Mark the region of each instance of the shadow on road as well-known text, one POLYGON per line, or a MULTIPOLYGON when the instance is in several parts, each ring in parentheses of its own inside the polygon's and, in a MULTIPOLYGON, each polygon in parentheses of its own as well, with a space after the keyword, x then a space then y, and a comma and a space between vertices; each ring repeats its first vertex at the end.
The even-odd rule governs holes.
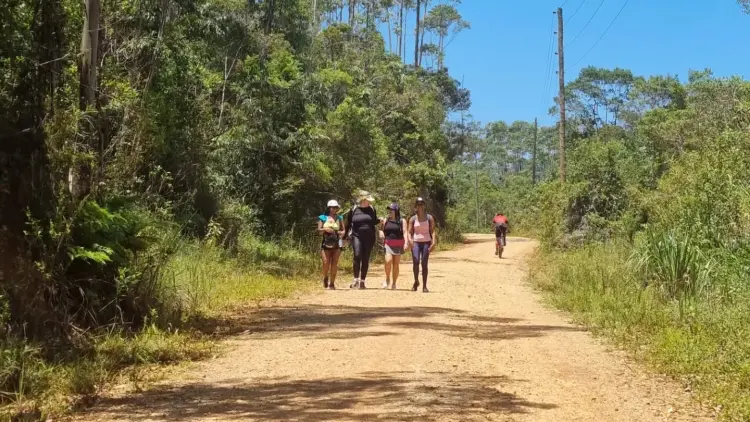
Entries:
POLYGON ((307 380, 298 380, 282 378, 262 379, 249 383, 239 379, 220 384, 194 384, 178 387, 160 387, 143 393, 135 398, 105 399, 100 404, 107 409, 108 417, 132 420, 220 420, 307 421, 398 421, 411 422, 449 418, 457 420, 486 420, 487 414, 522 414, 534 410, 554 409, 556 405, 527 401, 507 391, 514 381, 501 377, 491 377, 474 374, 426 373, 378 373, 364 373, 362 377, 307 380), (142 403, 146 406, 137 406, 133 403, 142 403))
POLYGON ((580 328, 564 325, 533 325, 516 318, 491 317, 467 313, 462 310, 438 307, 379 307, 304 305, 268 308, 259 310, 247 315, 234 317, 230 320, 220 320, 206 321, 209 326, 229 327, 232 333, 241 333, 267 339, 271 338, 300 337, 349 340, 353 338, 401 335, 404 330, 422 330, 435 331, 451 336, 492 341, 519 338, 539 337, 550 331, 581 331, 580 328), (433 317, 443 317, 443 322, 436 322, 433 317), (450 323, 444 323, 446 317, 450 323))

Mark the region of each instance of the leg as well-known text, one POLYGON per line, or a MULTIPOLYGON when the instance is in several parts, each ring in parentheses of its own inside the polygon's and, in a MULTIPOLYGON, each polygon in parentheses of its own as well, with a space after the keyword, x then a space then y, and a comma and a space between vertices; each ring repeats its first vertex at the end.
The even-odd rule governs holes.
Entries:
POLYGON ((392 256, 392 286, 395 290, 396 283, 398 279, 400 270, 400 264, 401 256, 399 255, 395 255, 397 256, 392 256))
POLYGON ((428 265, 430 250, 431 243, 424 243, 422 250, 421 262, 422 268, 422 273, 423 291, 426 292, 428 291, 427 287, 428 271, 428 265))
POLYGON ((357 237, 352 237, 352 246, 354 254, 353 263, 353 276, 355 281, 351 287, 357 287, 355 286, 360 278, 362 264, 363 250, 363 246, 361 240, 357 237))
POLYGON ((340 249, 336 249, 331 251, 330 262, 330 273, 329 286, 331 289, 335 289, 335 283, 337 275, 338 269, 338 264, 340 256, 342 251, 340 249))
POLYGON ((329 279, 329 275, 331 262, 330 257, 330 250, 323 249, 321 250, 322 266, 322 272, 324 289, 328 287, 329 279))
POLYGON ((393 270, 393 260, 394 256, 387 252, 386 251, 385 258, 385 265, 386 287, 390 285, 391 279, 391 273, 393 270))
POLYGON ((419 273, 420 251, 420 244, 415 242, 412 248, 413 273, 414 277, 414 283, 412 289, 415 292, 419 285, 419 273))
POLYGON ((374 239, 362 242, 363 246, 362 250, 361 275, 360 279, 363 283, 366 279, 369 268, 370 259, 372 250, 374 246, 374 239))

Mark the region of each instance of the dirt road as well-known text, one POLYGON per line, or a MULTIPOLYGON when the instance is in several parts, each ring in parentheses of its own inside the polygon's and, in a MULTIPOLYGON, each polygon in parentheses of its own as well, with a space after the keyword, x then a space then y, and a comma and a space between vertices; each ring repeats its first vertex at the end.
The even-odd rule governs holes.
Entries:
MULTIPOLYGON (((196 366, 187 378, 167 381, 139 394, 103 399, 83 420, 176 421, 634 421, 705 421, 690 404, 690 397, 674 383, 649 375, 578 327, 567 323, 565 316, 540 304, 538 295, 525 284, 525 262, 533 252, 534 242, 511 237, 504 260, 493 257, 492 237, 473 236, 474 243, 455 251, 435 254, 431 260, 431 294, 409 292, 412 265, 402 265, 403 278, 397 291, 379 290, 381 270, 372 275, 367 291, 325 291, 255 313, 246 333, 232 339, 227 355, 196 366)), ((342 289, 349 279, 338 282, 342 289)))

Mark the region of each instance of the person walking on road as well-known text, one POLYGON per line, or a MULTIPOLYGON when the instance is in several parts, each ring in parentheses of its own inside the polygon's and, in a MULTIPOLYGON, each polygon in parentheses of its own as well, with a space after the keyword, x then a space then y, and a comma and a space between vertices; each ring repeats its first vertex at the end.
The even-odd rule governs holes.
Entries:
POLYGON ((428 275, 428 266, 429 256, 437 243, 437 239, 435 231, 435 225, 433 216, 427 213, 424 199, 420 196, 415 202, 416 214, 409 219, 408 230, 409 236, 408 240, 411 245, 412 251, 414 282, 411 291, 417 291, 419 284, 420 263, 422 272, 422 289, 425 293, 429 292, 427 285, 428 275))
POLYGON ((357 203, 347 214, 345 221, 346 227, 348 228, 354 254, 353 265, 353 274, 354 278, 350 288, 366 289, 366 279, 369 267, 369 263, 372 250, 376 242, 376 228, 379 223, 376 211, 372 205, 374 198, 368 191, 360 191, 357 199, 357 203))
POLYGON ((502 259, 502 254, 507 243, 506 235, 509 230, 510 226, 509 222, 506 216, 502 213, 498 212, 492 221, 493 227, 495 231, 496 241, 496 246, 495 255, 502 259))
POLYGON ((337 274, 339 258, 341 254, 341 240, 345 232, 344 230, 343 217, 338 214, 340 207, 339 203, 335 200, 329 200, 325 213, 319 216, 318 226, 317 230, 323 236, 321 248, 323 283, 324 288, 335 289, 335 282, 337 274))
POLYGON ((397 281, 399 276, 399 269, 400 261, 405 249, 406 243, 407 221, 401 217, 399 204, 393 203, 388 206, 388 216, 381 220, 381 224, 380 237, 384 239, 385 259, 385 271, 386 279, 383 284, 384 289, 390 288, 395 290, 397 281))

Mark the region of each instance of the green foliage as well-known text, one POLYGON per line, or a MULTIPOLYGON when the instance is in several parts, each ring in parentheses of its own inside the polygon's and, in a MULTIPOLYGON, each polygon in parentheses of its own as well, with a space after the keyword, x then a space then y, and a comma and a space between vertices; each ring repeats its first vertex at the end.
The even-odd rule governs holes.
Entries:
POLYGON ((696 242, 692 237, 675 232, 657 233, 649 231, 635 249, 634 257, 637 267, 644 276, 648 278, 670 298, 679 298, 684 295, 693 296, 700 294, 711 276, 712 262, 705 258, 696 242))

